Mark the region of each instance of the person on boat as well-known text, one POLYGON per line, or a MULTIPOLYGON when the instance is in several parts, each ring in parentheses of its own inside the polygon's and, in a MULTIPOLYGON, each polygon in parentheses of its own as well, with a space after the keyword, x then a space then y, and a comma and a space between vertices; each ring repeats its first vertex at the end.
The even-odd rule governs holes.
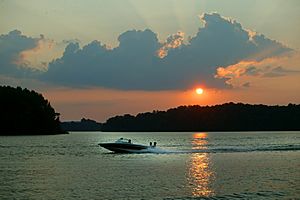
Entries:
POLYGON ((152 142, 150 142, 150 147, 152 147, 152 142))
POLYGON ((156 147, 156 143, 157 144, 155 141, 153 146, 156 147))
POLYGON ((120 143, 124 143, 125 141, 126 140, 122 137, 120 138, 115 142, 120 143))

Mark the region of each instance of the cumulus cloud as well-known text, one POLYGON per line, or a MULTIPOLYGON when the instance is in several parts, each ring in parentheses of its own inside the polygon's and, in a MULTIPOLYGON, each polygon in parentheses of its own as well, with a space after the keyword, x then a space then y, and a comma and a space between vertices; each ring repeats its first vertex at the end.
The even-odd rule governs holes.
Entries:
POLYGON ((220 67, 217 69, 215 77, 220 79, 224 79, 228 85, 238 87, 239 85, 237 80, 242 79, 254 77, 263 78, 273 78, 285 76, 289 76, 298 75, 300 72, 300 55, 297 51, 284 56, 279 57, 267 58, 263 60, 257 61, 241 61, 236 64, 230 65, 226 67, 220 67))
POLYGON ((48 66, 48 62, 46 61, 50 61, 54 58, 50 57, 52 56, 51 52, 53 51, 55 44, 54 40, 50 40, 45 38, 42 35, 41 37, 37 42, 35 47, 21 51, 17 59, 14 63, 18 66, 28 68, 34 70, 41 70, 46 71, 48 66))
POLYGON ((13 31, 12 31, 7 34, 0 35, 0 72, 1 74, 12 75, 22 75, 25 73, 29 73, 28 69, 23 68, 23 67, 20 63, 20 56, 21 52, 26 51, 24 50, 32 49, 36 47, 40 38, 35 38, 24 36, 20 31, 16 30, 15 30, 13 31))
POLYGON ((62 56, 57 54, 57 43, 53 40, 45 38, 45 36, 41 34, 39 38, 30 37, 23 35, 20 30, 15 30, 0 36, 0 74, 15 77, 29 77, 36 76, 41 73, 47 70, 49 62, 53 60, 53 57, 62 56))
POLYGON ((205 13, 199 17, 205 23, 204 27, 199 29, 198 33, 190 39, 189 44, 180 50, 184 57, 188 58, 192 56, 198 62, 205 65, 214 66, 227 65, 235 63, 241 60, 260 60, 266 58, 280 55, 291 50, 283 45, 273 40, 268 39, 264 35, 260 35, 254 32, 244 29, 241 24, 231 19, 225 18, 216 13, 207 14, 205 13))
MULTIPOLYGON (((118 39, 119 43, 117 47, 112 49, 98 41, 94 41, 82 47, 76 42, 69 43, 65 49, 63 55, 49 63, 47 71, 41 75, 40 80, 46 81, 62 85, 73 86, 99 86, 109 88, 132 90, 157 90, 184 89, 192 87, 196 84, 202 84, 208 87, 223 88, 228 86, 225 81, 229 81, 235 72, 230 75, 224 67, 223 71, 226 75, 221 76, 221 66, 230 66, 242 61, 247 62, 258 62, 267 58, 276 57, 292 50, 278 42, 267 38, 252 31, 244 29, 241 24, 231 19, 223 17, 216 13, 210 14, 203 14, 200 18, 204 23, 204 27, 200 28, 196 35, 190 38, 186 44, 183 43, 184 36, 184 32, 179 32, 168 37, 166 41, 162 43, 159 42, 157 34, 148 29, 144 30, 133 30, 127 31, 121 34, 118 39)), ((241 71, 240 73, 259 73, 249 67, 248 72, 241 71)), ((24 49, 31 49, 37 46, 36 42, 35 45, 24 49)), ((23 49, 14 54, 19 56, 23 49)))
POLYGON ((48 71, 43 76, 41 79, 72 86, 101 86, 110 88, 131 89, 150 89, 154 85, 159 84, 155 78, 155 73, 159 73, 158 67, 159 65, 159 58, 155 55, 160 46, 156 34, 149 30, 140 31, 132 30, 124 33, 119 36, 119 46, 113 49, 109 49, 105 45, 98 41, 94 41, 80 48, 78 43, 72 43, 67 46, 62 57, 50 63, 48 71))
POLYGON ((180 31, 175 34, 170 35, 166 40, 166 41, 161 48, 157 51, 157 55, 161 58, 165 58, 163 57, 167 56, 168 52, 169 49, 173 49, 177 48, 183 44, 184 37, 184 33, 180 31))

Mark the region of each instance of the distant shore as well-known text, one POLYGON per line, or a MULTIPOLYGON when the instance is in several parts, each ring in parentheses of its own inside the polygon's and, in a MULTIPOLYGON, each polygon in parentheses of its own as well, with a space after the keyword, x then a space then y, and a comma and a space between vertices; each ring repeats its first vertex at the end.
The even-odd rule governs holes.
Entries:
POLYGON ((255 105, 239 103, 224 103, 226 104, 211 106, 201 106, 197 105, 189 106, 182 106, 164 111, 156 111, 136 114, 136 116, 126 114, 122 116, 116 116, 109 119, 104 123, 99 123, 93 120, 83 120, 76 122, 63 122, 63 129, 69 131, 92 131, 115 132, 197 132, 201 131, 218 132, 258 131, 295 131, 300 130, 300 105, 294 104, 289 104, 285 106, 271 106, 259 104, 260 105, 255 105))

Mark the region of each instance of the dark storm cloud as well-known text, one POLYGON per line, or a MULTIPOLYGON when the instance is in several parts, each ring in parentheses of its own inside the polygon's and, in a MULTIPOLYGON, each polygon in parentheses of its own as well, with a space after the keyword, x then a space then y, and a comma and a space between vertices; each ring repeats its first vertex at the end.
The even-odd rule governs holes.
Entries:
POLYGON ((20 76, 25 76, 31 74, 32 72, 31 70, 24 68, 17 63, 21 52, 28 49, 31 49, 37 46, 38 40, 43 39, 43 35, 41 35, 41 38, 33 38, 22 35, 21 31, 15 30, 13 31, 12 31, 7 34, 0 35, 0 74, 4 75, 15 76, 19 77, 20 76))
POLYGON ((98 41, 94 41, 81 48, 78 43, 72 43, 68 44, 62 57, 50 62, 48 66, 48 71, 43 74, 39 79, 62 85, 75 86, 97 86, 120 89, 131 90, 152 90, 183 89, 194 86, 196 84, 202 84, 208 87, 213 87, 220 88, 227 87, 224 80, 215 78, 216 69, 220 66, 227 66, 237 63, 242 60, 254 60, 258 61, 265 58, 276 56, 292 50, 279 43, 265 37, 243 29, 241 25, 233 20, 227 19, 216 13, 202 15, 201 18, 205 23, 204 27, 200 29, 194 37, 190 38, 188 44, 183 44, 183 33, 179 32, 171 37, 165 43, 160 43, 155 33, 147 29, 143 31, 135 30, 128 31, 120 35, 118 39, 120 45, 113 49, 109 49, 105 45, 98 41), (167 51, 163 56, 159 56, 159 50, 167 51))

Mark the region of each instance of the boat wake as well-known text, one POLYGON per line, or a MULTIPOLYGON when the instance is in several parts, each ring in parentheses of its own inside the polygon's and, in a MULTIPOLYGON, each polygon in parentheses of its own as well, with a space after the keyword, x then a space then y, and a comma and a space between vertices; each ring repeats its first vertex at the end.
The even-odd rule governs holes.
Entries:
POLYGON ((246 152, 259 152, 280 151, 299 151, 300 149, 300 145, 282 145, 280 146, 274 146, 254 147, 218 147, 214 148, 212 147, 205 149, 166 149, 157 147, 153 148, 154 147, 148 147, 148 148, 136 151, 132 151, 132 153, 143 153, 164 154, 175 154, 196 153, 225 153, 246 152))

